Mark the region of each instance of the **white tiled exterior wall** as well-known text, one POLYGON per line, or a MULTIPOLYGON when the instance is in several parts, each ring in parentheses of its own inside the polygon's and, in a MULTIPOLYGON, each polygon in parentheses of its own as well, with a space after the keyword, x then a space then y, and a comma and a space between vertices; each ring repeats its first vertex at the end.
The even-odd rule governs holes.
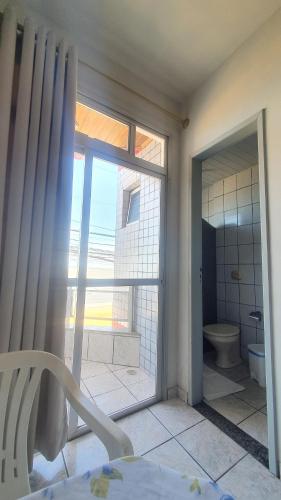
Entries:
POLYGON ((244 359, 248 356, 247 345, 253 343, 264 343, 263 321, 258 323, 249 317, 250 312, 256 310, 263 312, 261 261, 260 208, 259 199, 258 167, 254 166, 222 180, 203 190, 202 201, 202 213, 204 219, 216 228, 217 290, 217 314, 218 322, 229 322, 240 325, 241 331, 241 352, 244 359), (233 279, 231 275, 232 271, 239 271, 240 280, 233 279))
MULTIPOLYGON (((159 242, 160 220, 160 181, 150 176, 131 171, 125 168, 120 167, 117 206, 116 236, 115 245, 115 259, 114 274, 115 278, 159 278, 159 242), (140 187, 140 217, 138 221, 127 225, 127 218, 129 199, 129 192, 140 187)), ((134 287, 132 299, 133 307, 132 330, 140 336, 140 367, 144 368, 150 375, 155 375, 156 369, 156 353, 158 322, 158 290, 156 286, 134 287)), ((122 314, 125 304, 126 297, 114 293, 113 311, 117 316, 122 314)))

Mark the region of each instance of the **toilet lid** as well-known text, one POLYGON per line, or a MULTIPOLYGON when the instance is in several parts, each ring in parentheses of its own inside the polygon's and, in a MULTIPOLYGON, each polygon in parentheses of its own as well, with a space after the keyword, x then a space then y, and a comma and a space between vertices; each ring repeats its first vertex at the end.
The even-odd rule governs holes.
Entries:
POLYGON ((240 331, 238 327, 234 325, 228 324, 223 324, 220 323, 216 324, 212 324, 206 325, 203 327, 203 331, 208 334, 211 335, 231 336, 239 334, 240 331))

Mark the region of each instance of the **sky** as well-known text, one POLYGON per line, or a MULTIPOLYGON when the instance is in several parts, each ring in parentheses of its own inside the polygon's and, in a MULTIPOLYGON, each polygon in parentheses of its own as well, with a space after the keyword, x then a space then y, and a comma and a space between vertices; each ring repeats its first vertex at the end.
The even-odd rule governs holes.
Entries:
MULTIPOLYGON (((89 237, 89 264, 88 277, 106 278, 113 274, 113 256, 115 240, 118 176, 118 166, 114 164, 98 159, 94 158, 93 162, 91 200, 89 237), (90 257, 95 253, 95 257, 99 256, 98 260, 90 257)), ((79 233, 82 214, 83 188, 84 176, 84 157, 74 159, 73 188, 71 224, 71 240, 77 249, 74 256, 70 256, 70 274, 73 278, 77 271, 78 259, 78 244, 80 237, 79 233)))

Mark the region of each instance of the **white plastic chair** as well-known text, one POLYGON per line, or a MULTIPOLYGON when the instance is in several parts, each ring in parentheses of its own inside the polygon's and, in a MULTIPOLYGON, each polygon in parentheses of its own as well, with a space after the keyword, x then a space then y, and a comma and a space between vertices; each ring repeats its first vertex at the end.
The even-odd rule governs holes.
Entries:
POLYGON ((27 452, 27 441, 29 421, 33 403, 41 378, 42 373, 45 369, 50 371, 56 378, 63 388, 66 397, 71 405, 89 427, 104 444, 108 452, 110 460, 123 456, 133 455, 133 448, 130 440, 122 430, 93 403, 84 396, 69 370, 60 359, 50 353, 38 351, 18 351, 0 355, 0 492, 0 500, 14 500, 30 493, 27 452))

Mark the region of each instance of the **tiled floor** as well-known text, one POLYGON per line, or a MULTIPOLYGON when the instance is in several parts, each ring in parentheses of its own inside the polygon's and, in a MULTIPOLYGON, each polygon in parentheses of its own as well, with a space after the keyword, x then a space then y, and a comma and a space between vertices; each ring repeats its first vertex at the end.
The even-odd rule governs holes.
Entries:
MULTIPOLYGON (((81 374, 81 390, 89 397, 93 399, 106 414, 111 414, 126 408, 155 395, 155 379, 148 375, 142 368, 108 364, 99 362, 87 361, 82 361, 81 374)), ((71 368, 71 359, 67 358, 65 361, 68 367, 71 368)))
POLYGON ((262 444, 267 447, 267 426, 266 403, 266 390, 258 385, 258 383, 250 378, 247 364, 243 362, 241 365, 231 369, 221 369, 216 366, 214 362, 213 356, 209 356, 205 361, 208 366, 228 378, 244 386, 246 390, 208 402, 209 405, 229 420, 235 424, 262 444))
MULTIPOLYGON (((281 499, 281 482, 272 476, 267 469, 260 464, 232 440, 195 410, 177 399, 173 399, 156 405, 119 420, 118 423, 130 437, 134 446, 135 454, 140 454, 153 461, 170 467, 182 473, 192 476, 211 478, 218 481, 223 489, 233 494, 237 500, 253 500, 281 499)), ((91 432, 90 433, 68 443, 55 462, 51 463, 46 462, 39 454, 35 456, 31 483, 34 490, 68 476, 86 471, 89 467, 93 468, 107 461, 109 457, 104 447, 91 432)))

